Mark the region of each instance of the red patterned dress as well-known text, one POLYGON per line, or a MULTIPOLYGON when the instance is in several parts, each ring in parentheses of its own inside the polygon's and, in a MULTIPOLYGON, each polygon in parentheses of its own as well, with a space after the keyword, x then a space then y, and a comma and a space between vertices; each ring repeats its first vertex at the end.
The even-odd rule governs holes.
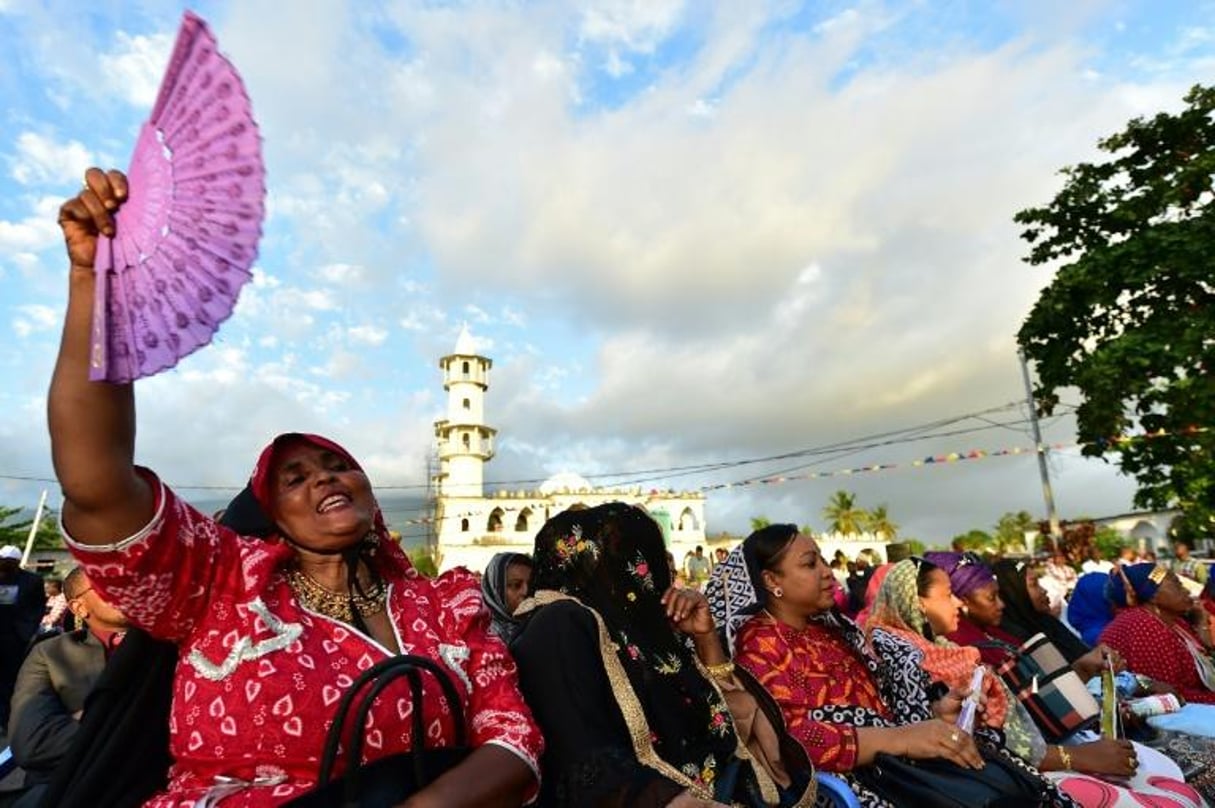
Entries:
MULTIPOLYGON (((1169 625, 1143 605, 1120 611, 1103 631, 1099 640, 1122 654, 1129 670, 1169 684, 1188 702, 1215 704, 1215 690, 1200 677, 1200 655, 1204 653, 1200 641, 1188 626, 1179 622, 1169 625)), ((1211 669, 1211 660, 1205 662, 1207 670, 1211 669)))
POLYGON ((856 726, 893 725, 892 717, 883 700, 871 669, 872 661, 866 660, 838 631, 812 621, 799 631, 763 614, 750 619, 741 627, 736 642, 735 661, 755 675, 781 707, 789 733, 803 745, 816 768, 837 772, 850 771, 856 766, 858 753, 856 726), (852 721, 840 722, 839 716, 825 712, 824 708, 835 708, 852 721))
MULTIPOLYGON (((103 597, 154 636, 178 643, 179 652, 170 722, 170 747, 175 760, 167 790, 147 803, 158 808, 207 805, 221 799, 223 808, 279 806, 315 784, 322 746, 340 695, 358 674, 391 653, 349 625, 302 608, 283 573, 294 552, 286 543, 242 538, 188 506, 151 473, 141 470, 156 492, 156 515, 142 531, 111 546, 76 544, 63 529, 71 549, 103 597)), ((447 665, 462 698, 471 745, 495 744, 519 756, 537 773, 543 738, 518 689, 515 665, 503 643, 488 632, 490 620, 474 576, 461 569, 432 580, 418 576, 394 542, 381 545, 378 558, 390 568, 387 608, 401 652, 428 657, 447 665)), ((410 717, 413 707, 406 682, 396 682, 378 697, 365 734, 368 759, 411 749, 410 717)), ((454 721, 433 680, 427 676, 423 709, 429 747, 454 743, 454 721)))

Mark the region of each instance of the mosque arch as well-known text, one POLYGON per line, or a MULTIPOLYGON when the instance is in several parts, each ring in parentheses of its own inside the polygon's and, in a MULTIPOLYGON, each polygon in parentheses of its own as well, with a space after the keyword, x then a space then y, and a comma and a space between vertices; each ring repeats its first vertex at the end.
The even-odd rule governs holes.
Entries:
POLYGON ((515 532, 524 532, 528 531, 530 522, 533 512, 530 507, 525 507, 520 512, 515 523, 515 532))
POLYGON ((682 531, 691 531, 698 530, 700 526, 695 513, 690 507, 686 507, 681 513, 678 522, 677 530, 682 531))
POLYGON ((504 513, 503 508, 495 508, 489 515, 487 522, 487 530, 490 532, 501 532, 503 528, 503 519, 504 513))

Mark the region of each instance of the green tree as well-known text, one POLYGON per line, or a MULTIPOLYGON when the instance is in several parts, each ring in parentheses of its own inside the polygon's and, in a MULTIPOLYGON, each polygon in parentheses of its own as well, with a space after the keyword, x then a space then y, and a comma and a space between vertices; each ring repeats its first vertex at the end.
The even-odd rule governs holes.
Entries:
POLYGON ((751 518, 750 523, 752 532, 759 530, 770 525, 771 521, 768 517, 760 515, 751 518))
POLYGON ((995 541, 991 535, 985 531, 977 529, 973 529, 965 533, 955 536, 951 542, 951 548, 981 552, 995 549, 995 541))
POLYGON ((856 505, 856 495, 843 490, 834 493, 823 510, 823 514, 828 526, 828 531, 847 536, 860 534, 868 530, 869 520, 869 513, 856 505))
POLYGON ((1103 559, 1114 561, 1118 558, 1119 553, 1123 548, 1131 545, 1130 541, 1122 534, 1113 528, 1105 525, 1095 528, 1091 541, 1099 550, 1103 559))
POLYGON ((896 540, 898 534, 899 526, 890 519, 887 507, 884 503, 874 508, 868 515, 867 524, 867 529, 885 540, 892 542, 896 540))
MULTIPOLYGON (((33 523, 32 514, 27 518, 20 518, 24 512, 21 508, 0 506, 0 544, 12 544, 23 550, 28 539, 30 527, 33 523)), ((33 550, 65 549, 58 528, 58 518, 54 509, 45 508, 35 536, 33 550)))
POLYGON ((1137 118, 1098 146, 1112 158, 1100 163, 1083 163, 1063 169, 1064 187, 1048 206, 1019 211, 1014 220, 1026 227, 1021 236, 1032 246, 1025 260, 1032 265, 1062 263, 1050 285, 1043 290, 1016 338, 1036 367, 1038 407, 1048 415, 1059 405, 1059 389, 1076 387, 1082 400, 1076 414, 1083 454, 1101 458, 1113 452, 1122 471, 1137 478, 1137 506, 1160 508, 1175 504, 1200 524, 1210 524, 1215 512, 1215 348, 1215 286, 1210 258, 1215 251, 1215 195, 1211 194, 1215 160, 1215 88, 1196 86, 1184 97, 1188 106, 1177 114, 1161 113, 1150 119, 1137 118))
POLYGON ((1037 521, 1026 511, 1007 512, 1000 517, 995 526, 993 537, 997 552, 1009 552, 1022 553, 1026 551, 1026 534, 1036 531, 1038 527, 1037 521))

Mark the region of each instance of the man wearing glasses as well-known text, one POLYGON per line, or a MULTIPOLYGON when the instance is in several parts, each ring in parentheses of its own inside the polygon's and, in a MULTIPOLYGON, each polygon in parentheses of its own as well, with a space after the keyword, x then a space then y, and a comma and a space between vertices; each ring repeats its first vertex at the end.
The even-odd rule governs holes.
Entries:
POLYGON ((21 667, 14 692, 10 725, 10 741, 14 758, 25 774, 24 793, 15 806, 38 805, 42 792, 76 736, 86 701, 104 670, 109 657, 125 635, 128 625, 124 615, 104 601, 93 589, 82 569, 77 567, 64 579, 64 595, 79 627, 74 631, 43 640, 32 648, 21 667))

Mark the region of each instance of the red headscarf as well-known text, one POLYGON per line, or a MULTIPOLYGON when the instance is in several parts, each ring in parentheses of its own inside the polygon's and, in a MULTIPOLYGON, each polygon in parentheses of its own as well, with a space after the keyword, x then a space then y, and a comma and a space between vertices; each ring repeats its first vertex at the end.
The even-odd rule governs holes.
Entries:
MULTIPOLYGON (((284 448, 300 441, 334 453, 342 458, 351 468, 365 473, 358 461, 342 446, 327 438, 312 433, 281 433, 260 453, 249 483, 251 493, 267 516, 273 513, 272 502, 271 481, 275 459, 284 448)), ((375 551, 376 565, 381 575, 389 579, 397 575, 417 577, 417 573, 408 558, 397 543, 391 539, 377 500, 374 510, 372 532, 379 541, 375 551)), ((276 536, 295 545, 294 539, 283 534, 276 524, 276 536)))

